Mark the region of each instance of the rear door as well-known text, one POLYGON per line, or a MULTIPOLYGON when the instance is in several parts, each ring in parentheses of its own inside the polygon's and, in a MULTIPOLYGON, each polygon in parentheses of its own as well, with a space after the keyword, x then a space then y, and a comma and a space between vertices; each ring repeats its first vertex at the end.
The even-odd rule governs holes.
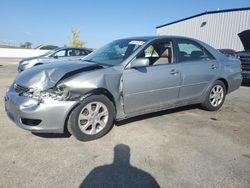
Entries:
POLYGON ((179 69, 180 69, 182 82, 180 90, 179 99, 181 100, 190 99, 194 99, 200 97, 209 85, 216 77, 219 71, 219 64, 215 58, 202 46, 196 42, 186 39, 179 39, 176 41, 176 45, 178 56, 178 61, 180 66, 179 69))

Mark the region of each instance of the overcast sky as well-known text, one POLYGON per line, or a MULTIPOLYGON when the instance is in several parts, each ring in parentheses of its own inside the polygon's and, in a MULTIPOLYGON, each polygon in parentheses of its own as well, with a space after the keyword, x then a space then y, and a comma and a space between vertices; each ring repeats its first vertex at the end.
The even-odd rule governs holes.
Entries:
POLYGON ((81 38, 87 42, 87 47, 93 47, 97 48, 115 39, 133 36, 148 35, 155 35, 156 31, 155 27, 167 23, 207 11, 228 9, 235 8, 250 7, 250 0, 219 0, 215 1, 211 0, 177 0, 173 1, 167 0, 93 0, 86 1, 82 0, 39 0, 1 0, 0 9, 0 43, 4 43, 18 45, 21 43, 28 41, 32 43, 33 47, 40 44, 52 44, 60 46, 69 45, 71 28, 81 29, 81 38))

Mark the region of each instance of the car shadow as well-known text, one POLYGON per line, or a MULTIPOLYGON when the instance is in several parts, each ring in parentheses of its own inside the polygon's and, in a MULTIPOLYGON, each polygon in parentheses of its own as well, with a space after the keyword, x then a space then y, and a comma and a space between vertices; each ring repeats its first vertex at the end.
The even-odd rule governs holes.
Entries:
POLYGON ((33 135, 44 138, 68 138, 72 135, 66 131, 66 132, 62 134, 50 133, 36 133, 32 132, 33 135))
POLYGON ((114 152, 114 156, 113 163, 101 166, 95 168, 88 174, 79 187, 82 188, 90 187, 93 188, 100 188, 98 187, 107 188, 119 187, 128 188, 136 188, 140 187, 147 188, 159 188, 160 186, 152 175, 140 169, 135 167, 130 164, 130 150, 129 146, 123 144, 115 145, 114 152))
MULTIPOLYGON (((142 115, 138 116, 123 120, 119 121, 115 121, 114 124, 117 126, 122 126, 130 123, 147 119, 153 118, 159 116, 170 114, 182 111, 185 111, 193 109, 200 108, 200 106, 198 105, 190 105, 188 106, 180 107, 172 109, 156 112, 142 115)), ((49 133, 36 133, 32 132, 33 135, 44 138, 67 138, 71 137, 71 135, 66 129, 65 132, 63 134, 49 133)))
POLYGON ((146 114, 145 114, 138 116, 123 120, 119 121, 115 121, 115 125, 118 126, 120 126, 130 123, 143 120, 153 118, 159 116, 170 114, 182 111, 192 110, 193 109, 200 108, 200 105, 189 105, 187 106, 186 106, 170 109, 162 111, 146 114))

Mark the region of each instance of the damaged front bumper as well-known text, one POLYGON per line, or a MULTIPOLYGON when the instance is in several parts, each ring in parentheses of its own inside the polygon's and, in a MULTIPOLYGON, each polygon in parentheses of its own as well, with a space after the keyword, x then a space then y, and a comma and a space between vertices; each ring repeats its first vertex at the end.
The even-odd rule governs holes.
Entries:
POLYGON ((69 113, 74 106, 79 102, 75 101, 60 101, 54 100, 49 98, 42 101, 42 102, 36 99, 21 96, 15 92, 13 85, 7 92, 5 98, 5 110, 9 118, 19 127, 32 132, 47 133, 64 133, 64 128, 65 122, 69 113))

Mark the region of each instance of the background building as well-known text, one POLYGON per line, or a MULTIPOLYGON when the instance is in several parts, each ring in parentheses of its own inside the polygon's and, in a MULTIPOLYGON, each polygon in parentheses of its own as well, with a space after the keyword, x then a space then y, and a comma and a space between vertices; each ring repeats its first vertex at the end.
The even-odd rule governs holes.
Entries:
POLYGON ((222 10, 206 12, 183 19, 170 23, 156 27, 157 35, 174 35, 185 36, 195 38, 203 41, 218 49, 226 48, 233 49, 237 51, 245 50, 250 50, 250 7, 247 8, 222 10))

